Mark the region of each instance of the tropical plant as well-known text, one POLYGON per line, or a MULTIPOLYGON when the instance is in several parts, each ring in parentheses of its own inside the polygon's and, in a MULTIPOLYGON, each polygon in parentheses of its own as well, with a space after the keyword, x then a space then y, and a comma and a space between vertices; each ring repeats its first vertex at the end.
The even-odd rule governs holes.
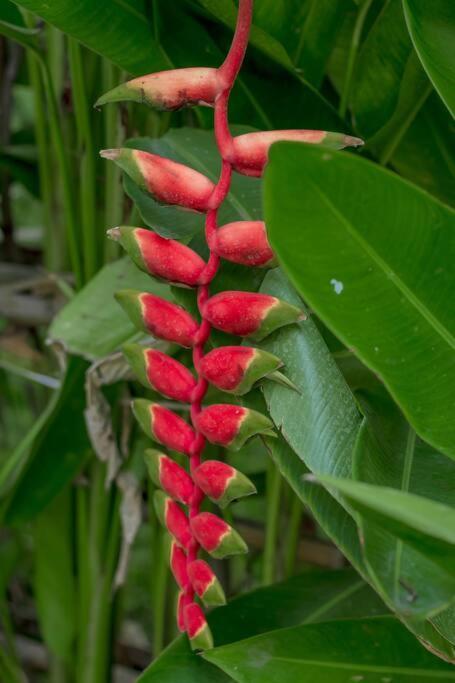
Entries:
POLYGON ((455 480, 453 310, 453 147, 455 11, 449 0, 313 0, 281 2, 261 0, 187 0, 120 3, 4 0, 0 9, 2 48, 0 169, 2 231, 0 374, 4 398, 0 414, 5 438, 0 451, 0 678, 5 681, 46 680, 62 683, 98 683, 119 679, 163 682, 410 680, 454 680, 455 480), (150 438, 170 452, 149 449, 150 438))

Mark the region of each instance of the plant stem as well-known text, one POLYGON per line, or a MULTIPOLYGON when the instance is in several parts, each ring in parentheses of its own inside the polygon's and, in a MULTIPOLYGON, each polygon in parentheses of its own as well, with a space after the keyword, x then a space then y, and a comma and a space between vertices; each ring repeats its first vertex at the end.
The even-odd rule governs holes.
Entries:
POLYGON ((369 10, 373 0, 365 0, 359 9, 353 32, 349 51, 345 78, 338 111, 341 118, 345 118, 350 94, 351 84, 354 68, 363 27, 369 10))
MULTIPOLYGON (((116 227, 122 220, 122 209, 123 203, 121 189, 121 168, 115 164, 107 164, 105 171, 105 211, 104 224, 106 228, 116 227)), ((122 131, 117 108, 107 104, 103 111, 105 138, 105 147, 121 147, 122 131)), ((103 90, 107 91, 113 88, 117 80, 118 69, 106 60, 103 60, 103 90)), ((104 239, 104 262, 112 261, 119 256, 119 244, 113 240, 104 239)))
POLYGON ((152 645, 154 658, 162 651, 164 644, 164 638, 166 614, 166 606, 167 586, 169 574, 167 552, 169 549, 167 533, 162 529, 158 529, 155 540, 154 567, 152 591, 153 601, 153 641, 152 645))
POLYGON ((276 568, 275 566, 276 546, 278 534, 280 515, 280 499, 282 480, 280 473, 272 460, 270 458, 267 473, 267 511, 264 550, 263 563, 263 585, 269 585, 274 581, 276 568))
POLYGON ((302 502, 298 496, 292 491, 292 498, 291 507, 288 524, 284 558, 284 573, 286 579, 294 574, 297 554, 297 552, 301 522, 304 510, 302 502))
POLYGON ((81 56, 81 48, 78 42, 69 37, 68 42, 68 52, 71 75, 73 102, 75 113, 79 148, 81 152, 80 185, 80 200, 83 238, 82 250, 83 262, 83 273, 85 283, 96 273, 98 263, 97 254, 96 211, 96 161, 86 88, 81 56))

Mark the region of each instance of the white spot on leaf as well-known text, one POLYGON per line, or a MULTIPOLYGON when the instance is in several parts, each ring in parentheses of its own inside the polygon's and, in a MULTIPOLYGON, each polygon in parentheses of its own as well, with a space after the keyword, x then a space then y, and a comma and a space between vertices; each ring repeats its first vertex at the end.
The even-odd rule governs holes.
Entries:
POLYGON ((333 287, 334 290, 337 295, 341 294, 344 288, 344 286, 342 282, 337 280, 333 277, 330 281, 330 283, 333 287))

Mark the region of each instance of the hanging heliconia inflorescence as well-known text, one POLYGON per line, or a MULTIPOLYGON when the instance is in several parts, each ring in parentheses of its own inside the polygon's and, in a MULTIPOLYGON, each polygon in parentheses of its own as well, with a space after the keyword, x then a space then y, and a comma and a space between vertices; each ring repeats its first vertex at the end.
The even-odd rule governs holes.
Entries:
POLYGON ((224 604, 224 592, 209 563, 197 557, 201 548, 216 559, 248 551, 244 540, 221 516, 199 510, 205 495, 222 509, 233 500, 256 492, 249 478, 222 461, 201 459, 206 442, 237 451, 254 434, 273 434, 273 425, 266 416, 236 404, 202 405, 209 383, 228 394, 243 395, 259 380, 276 372, 282 364, 280 358, 252 346, 228 346, 205 351, 212 327, 251 341, 260 341, 279 327, 304 319, 303 311, 270 295, 230 290, 210 297, 209 286, 217 272, 221 259, 253 267, 274 267, 275 261, 263 221, 239 221, 218 227, 218 211, 229 191, 233 171, 250 176, 262 176, 271 143, 281 140, 302 141, 337 148, 360 144, 360 140, 341 134, 321 131, 295 130, 260 132, 232 137, 228 123, 228 100, 244 57, 250 30, 253 0, 239 0, 237 25, 230 51, 220 68, 190 68, 167 71, 140 77, 113 89, 98 100, 97 105, 124 100, 145 103, 159 110, 176 110, 185 106, 200 105, 214 107, 214 132, 221 159, 221 173, 216 185, 203 174, 180 163, 143 151, 125 148, 101 151, 103 157, 114 161, 145 191, 157 201, 205 214, 205 235, 210 254, 207 263, 189 247, 140 227, 117 227, 107 234, 120 242, 137 266, 149 275, 177 285, 196 288, 201 323, 180 306, 149 293, 128 290, 117 293, 117 299, 136 326, 155 337, 192 349, 194 374, 175 359, 158 350, 128 344, 124 351, 140 382, 168 399, 190 404, 191 425, 174 412, 158 404, 138 398, 133 405, 134 414, 147 435, 159 445, 187 456, 190 465, 186 470, 161 450, 147 450, 145 457, 150 476, 159 488, 154 499, 157 515, 171 535, 170 566, 180 590, 177 611, 178 627, 187 633, 194 650, 212 647, 212 637, 201 603, 206 606, 224 604))

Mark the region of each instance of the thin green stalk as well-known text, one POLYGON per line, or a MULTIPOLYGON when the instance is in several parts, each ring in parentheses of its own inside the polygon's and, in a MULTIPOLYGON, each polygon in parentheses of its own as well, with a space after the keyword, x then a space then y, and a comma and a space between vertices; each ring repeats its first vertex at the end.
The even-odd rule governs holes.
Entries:
POLYGON ((432 84, 428 82, 427 87, 423 89, 421 95, 416 101, 414 106, 402 124, 397 130, 394 136, 389 141, 382 151, 379 160, 380 164, 385 166, 389 162, 401 141, 420 110, 433 89, 432 84))
POLYGON ((292 576, 294 574, 297 556, 297 552, 300 536, 300 528, 304 510, 302 502, 298 496, 292 491, 293 496, 291 504, 291 508, 288 522, 284 558, 284 568, 285 578, 292 576))
POLYGON ((369 10, 373 0, 364 0, 363 4, 360 7, 356 20, 351 40, 349 51, 345 78, 338 111, 341 118, 345 117, 347 109, 350 93, 352 77, 364 24, 369 10))
POLYGON ((280 503, 282 480, 280 473, 272 460, 270 458, 267 473, 267 489, 266 498, 267 506, 265 536, 263 563, 263 584, 268 585, 274 582, 276 569, 276 548, 278 535, 280 516, 280 503))
POLYGON ((63 137, 60 114, 49 70, 45 62, 38 57, 41 66, 45 92, 47 96, 49 121, 53 143, 55 150, 62 189, 62 194, 67 240, 71 266, 74 274, 77 288, 82 285, 82 272, 78 241, 76 205, 73 192, 73 184, 70 170, 69 159, 63 137))
MULTIPOLYGON (((123 199, 121 189, 121 168, 116 164, 105 164, 105 208, 104 225, 106 229, 119 225, 122 220, 123 199)), ((114 105, 108 105, 103 108, 105 137, 104 144, 105 148, 120 147, 123 136, 118 107, 114 105)), ((103 60, 103 91, 107 91, 115 86, 119 75, 119 70, 107 60, 103 60)), ((119 251, 119 244, 112 240, 104 239, 104 259, 106 263, 118 257, 119 251)))
POLYGON ((79 148, 81 152, 80 193, 80 201, 83 239, 82 248, 84 281, 86 282, 96 273, 98 264, 97 254, 96 199, 96 157, 94 148, 90 115, 91 106, 89 104, 85 84, 85 78, 82 65, 81 48, 78 42, 69 37, 68 42, 68 52, 71 76, 73 101, 76 121, 79 148))
POLYGON ((163 650, 166 619, 166 611, 167 593, 169 573, 168 562, 168 556, 169 545, 167 533, 162 529, 158 523, 152 501, 155 488, 149 479, 148 484, 149 516, 149 521, 152 531, 152 567, 151 600, 153 608, 153 633, 152 646, 153 656, 155 657, 163 650))

